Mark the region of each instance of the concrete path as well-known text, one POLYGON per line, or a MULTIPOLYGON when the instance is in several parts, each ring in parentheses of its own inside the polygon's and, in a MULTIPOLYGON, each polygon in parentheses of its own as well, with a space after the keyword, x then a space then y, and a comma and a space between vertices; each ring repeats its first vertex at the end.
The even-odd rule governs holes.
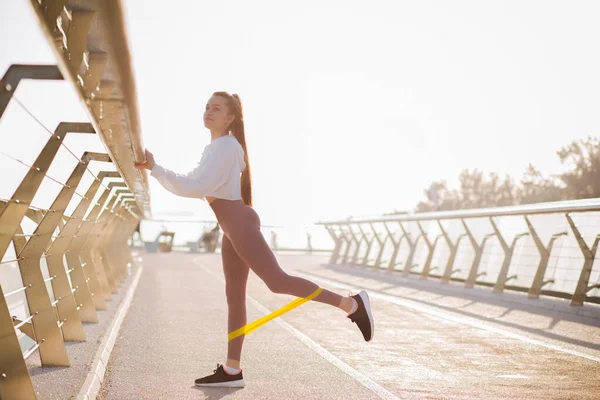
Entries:
MULTIPOLYGON (((220 255, 144 254, 144 270, 136 293, 113 350, 99 398, 106 399, 409 399, 594 399, 600 397, 600 311, 593 304, 577 310, 559 299, 528 300, 521 292, 493 295, 488 288, 465 289, 457 285, 399 277, 395 274, 354 267, 325 267, 326 257, 277 255, 282 267, 290 273, 300 275, 341 294, 363 287, 369 291, 376 320, 375 338, 365 344, 358 330, 340 310, 315 302, 307 303, 252 333, 246 338, 242 362, 247 386, 243 389, 210 389, 194 387, 193 380, 210 372, 226 357, 226 306, 220 255)), ((255 275, 251 274, 248 286, 248 312, 250 322, 294 299, 289 296, 272 294, 255 275)))
POLYGON ((103 338, 107 333, 117 312, 121 308, 124 296, 132 284, 134 277, 138 272, 138 265, 131 267, 130 275, 125 278, 111 300, 107 302, 107 310, 101 310, 97 311, 99 323, 83 323, 86 338, 84 342, 65 342, 71 366, 67 367, 54 367, 42 366, 38 350, 25 361, 38 399, 54 399, 61 400, 75 398, 84 384, 88 374, 95 355, 103 338))

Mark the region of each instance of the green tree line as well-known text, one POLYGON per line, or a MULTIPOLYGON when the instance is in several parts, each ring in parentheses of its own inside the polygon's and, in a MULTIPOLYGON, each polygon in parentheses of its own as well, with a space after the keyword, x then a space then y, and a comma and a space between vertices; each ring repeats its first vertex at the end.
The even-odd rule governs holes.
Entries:
POLYGON ((544 176, 537 168, 530 164, 518 182, 509 176, 502 177, 495 173, 485 173, 477 169, 466 169, 459 174, 459 188, 449 188, 446 181, 436 181, 430 184, 425 191, 425 199, 417 204, 417 212, 481 208, 589 198, 600 198, 600 142, 598 138, 588 137, 587 139, 577 140, 557 151, 560 162, 565 166, 565 172, 550 176, 544 176))

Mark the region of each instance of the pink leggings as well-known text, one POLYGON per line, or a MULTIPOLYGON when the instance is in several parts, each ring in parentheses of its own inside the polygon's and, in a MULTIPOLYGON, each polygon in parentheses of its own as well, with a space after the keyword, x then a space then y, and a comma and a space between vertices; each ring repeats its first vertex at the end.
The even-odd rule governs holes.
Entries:
MULTIPOLYGON (((234 331, 247 324, 246 301, 246 285, 250 268, 261 278, 272 292, 292 295, 298 297, 307 297, 317 289, 318 285, 308 280, 298 277, 289 275, 282 269, 260 231, 260 218, 253 208, 244 204, 241 200, 236 201, 217 199, 210 204, 224 233, 222 241, 222 259, 224 274, 226 282, 226 294, 228 306, 228 332, 234 331)), ((240 361, 244 335, 228 342, 228 358, 240 361)), ((324 289, 314 300, 339 307, 342 296, 324 289)))

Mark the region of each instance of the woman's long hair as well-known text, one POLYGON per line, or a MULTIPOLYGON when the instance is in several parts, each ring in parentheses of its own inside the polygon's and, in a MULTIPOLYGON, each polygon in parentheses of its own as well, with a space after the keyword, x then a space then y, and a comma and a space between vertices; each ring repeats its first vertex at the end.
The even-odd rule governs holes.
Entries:
POLYGON ((229 111, 234 114, 235 118, 229 127, 229 130, 241 145, 244 151, 244 160, 247 168, 242 173, 241 178, 241 192, 243 201, 247 206, 252 206, 252 186, 251 171, 250 167, 247 147, 246 143, 242 104, 240 98, 237 94, 230 94, 226 92, 216 92, 212 95, 220 96, 226 99, 229 111))

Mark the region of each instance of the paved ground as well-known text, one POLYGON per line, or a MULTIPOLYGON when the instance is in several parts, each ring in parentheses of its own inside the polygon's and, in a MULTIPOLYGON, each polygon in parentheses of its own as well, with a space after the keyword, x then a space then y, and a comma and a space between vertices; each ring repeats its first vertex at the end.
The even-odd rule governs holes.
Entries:
POLYGON ((118 291, 111 300, 106 302, 109 309, 98 311, 99 323, 83 323, 86 336, 86 342, 67 342, 66 345, 71 367, 42 367, 39 354, 36 350, 26 361, 26 362, 38 399, 42 400, 51 399, 61 400, 73 398, 80 390, 90 369, 90 365, 104 334, 112 321, 119 306, 137 270, 138 266, 134 265, 128 277, 124 279, 118 291))
MULTIPOLYGON (((585 305, 585 314, 557 299, 528 300, 520 292, 493 296, 488 288, 464 289, 457 285, 447 285, 352 267, 324 267, 325 257, 279 255, 278 259, 288 272, 313 279, 322 286, 343 294, 358 288, 366 288, 370 294, 376 321, 375 339, 369 343, 363 342, 359 332, 340 310, 312 301, 250 334, 246 339, 242 362, 247 386, 243 389, 217 389, 195 388, 193 380, 212 371, 226 357, 226 307, 219 255, 144 254, 144 270, 138 288, 115 344, 99 399, 375 399, 379 398, 424 399, 598 399, 600 389, 600 309, 592 305, 585 305)), ((288 303, 293 297, 272 294, 256 276, 251 274, 248 289, 249 320, 253 320, 288 303)))

